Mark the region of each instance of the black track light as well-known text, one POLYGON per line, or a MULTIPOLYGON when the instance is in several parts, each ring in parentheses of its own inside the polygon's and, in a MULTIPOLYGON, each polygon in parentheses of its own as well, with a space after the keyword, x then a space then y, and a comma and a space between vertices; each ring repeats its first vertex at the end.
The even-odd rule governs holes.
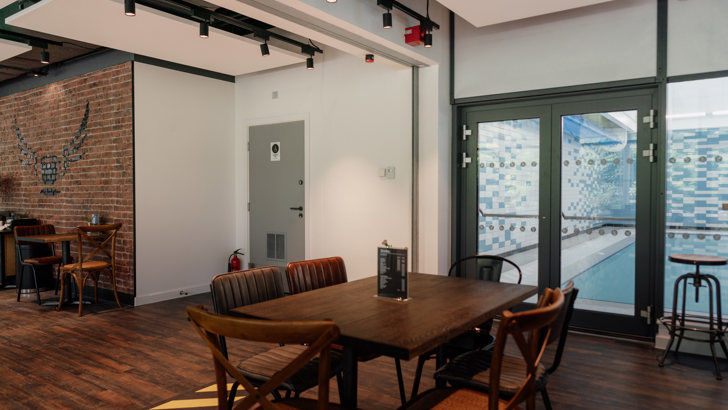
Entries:
POLYGON ((374 55, 372 54, 366 54, 365 58, 365 62, 368 63, 373 63, 374 61, 374 55))
POLYGON ((432 46, 432 34, 429 32, 427 32, 424 36, 424 47, 429 48, 433 47, 432 46))
POLYGON ((130 16, 135 16, 135 0, 124 0, 124 5, 125 15, 130 16))
POLYGON ((49 52, 46 50, 42 50, 41 53, 40 62, 44 64, 48 64, 50 63, 49 52))
POLYGON ((383 14, 383 27, 384 29, 388 29, 392 28, 392 13, 389 11, 387 11, 387 12, 383 14))
POLYGON ((262 56, 266 56, 270 55, 269 48, 267 42, 260 44, 260 48, 262 56))
POLYGON ((208 38, 209 36, 209 23, 205 21, 201 22, 200 23, 199 32, 199 36, 202 38, 208 38))
POLYGON ((308 57, 306 60, 306 68, 310 70, 314 69, 314 61, 313 57, 308 57))

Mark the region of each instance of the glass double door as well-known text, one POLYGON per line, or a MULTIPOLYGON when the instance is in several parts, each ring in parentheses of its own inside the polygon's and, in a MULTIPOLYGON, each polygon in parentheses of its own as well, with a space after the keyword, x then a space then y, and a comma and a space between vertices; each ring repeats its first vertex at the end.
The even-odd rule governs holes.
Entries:
MULTIPOLYGON (((506 105, 471 107, 460 110, 462 135, 458 137, 458 225, 455 244, 456 257, 477 254, 495 254, 511 259, 523 270, 522 283, 536 285, 540 288, 563 286, 572 279, 579 291, 572 325, 595 330, 647 338, 651 335, 652 320, 649 307, 653 304, 654 277, 649 257, 636 257, 650 254, 652 191, 652 173, 656 171, 653 152, 654 142, 649 119, 653 96, 651 92, 635 92, 506 105)), ((517 281, 517 273, 504 270, 502 281, 517 281)))

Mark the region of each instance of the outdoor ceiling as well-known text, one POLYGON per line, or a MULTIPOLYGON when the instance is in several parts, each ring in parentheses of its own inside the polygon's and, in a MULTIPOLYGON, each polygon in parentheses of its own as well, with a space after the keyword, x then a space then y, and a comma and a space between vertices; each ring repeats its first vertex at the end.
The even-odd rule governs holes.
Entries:
POLYGON ((476 27, 480 27, 542 15, 606 2, 611 0, 486 0, 438 0, 439 3, 476 27))
POLYGON ((124 16, 123 0, 45 0, 7 18, 6 23, 13 26, 106 47, 235 76, 303 62, 307 56, 278 48, 270 43, 270 56, 262 57, 259 46, 261 41, 233 34, 210 27, 210 37, 205 39, 199 37, 199 23, 140 5, 136 5, 136 17, 124 16))

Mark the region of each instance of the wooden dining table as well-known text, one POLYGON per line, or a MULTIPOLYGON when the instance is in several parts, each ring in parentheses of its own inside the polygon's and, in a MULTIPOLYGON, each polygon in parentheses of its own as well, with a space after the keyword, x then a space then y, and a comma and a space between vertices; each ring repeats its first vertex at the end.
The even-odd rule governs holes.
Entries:
POLYGON ((338 325, 341 334, 337 344, 343 345, 344 369, 342 392, 342 406, 349 408, 357 408, 357 357, 364 353, 383 355, 409 360, 431 351, 452 338, 488 320, 537 293, 536 286, 484 281, 418 273, 409 273, 409 297, 405 300, 400 300, 377 297, 377 277, 375 276, 233 309, 230 314, 246 317, 274 320, 304 321, 331 319, 338 325))

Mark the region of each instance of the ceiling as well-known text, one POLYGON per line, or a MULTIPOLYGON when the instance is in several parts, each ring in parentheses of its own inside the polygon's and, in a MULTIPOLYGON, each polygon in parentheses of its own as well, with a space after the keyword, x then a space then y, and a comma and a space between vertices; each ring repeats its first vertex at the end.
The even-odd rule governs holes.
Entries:
MULTIPOLYGON (((42 75, 49 65, 40 63, 41 50, 47 50, 50 54, 51 65, 61 65, 109 49, 115 49, 234 76, 295 64, 301 64, 309 55, 302 54, 300 48, 274 38, 269 41, 270 55, 263 57, 259 46, 263 40, 250 32, 219 23, 211 25, 209 38, 199 38, 199 20, 168 12, 183 6, 223 13, 230 21, 245 24, 249 22, 261 25, 269 32, 303 43, 310 41, 291 32, 295 31, 303 36, 311 36, 313 29, 322 32, 328 46, 351 52, 350 45, 367 50, 372 46, 362 45, 359 37, 354 36, 355 27, 321 27, 331 22, 325 20, 320 24, 287 24, 293 13, 287 13, 286 9, 304 13, 314 8, 304 0, 281 0, 260 2, 245 0, 137 0, 136 16, 128 17, 123 14, 123 0, 0 0, 1 18, 8 16, 3 24, 0 20, 0 86, 5 81, 29 75, 42 75), (242 14, 243 13, 277 24, 277 28, 242 14), (168 4, 168 10, 159 11, 159 4, 168 4), (238 11, 221 8, 220 4, 238 11), (346 39, 346 32, 353 34, 346 39), (157 7, 148 7, 146 3, 157 7)), ((461 0, 437 0, 444 6, 477 27, 500 23, 587 6, 613 0, 493 0, 483 1, 461 0)))
POLYGON ((571 9, 607 2, 612 0, 499 0, 438 0, 438 2, 459 16, 478 28, 490 25, 513 21, 541 15, 549 14, 571 9))

